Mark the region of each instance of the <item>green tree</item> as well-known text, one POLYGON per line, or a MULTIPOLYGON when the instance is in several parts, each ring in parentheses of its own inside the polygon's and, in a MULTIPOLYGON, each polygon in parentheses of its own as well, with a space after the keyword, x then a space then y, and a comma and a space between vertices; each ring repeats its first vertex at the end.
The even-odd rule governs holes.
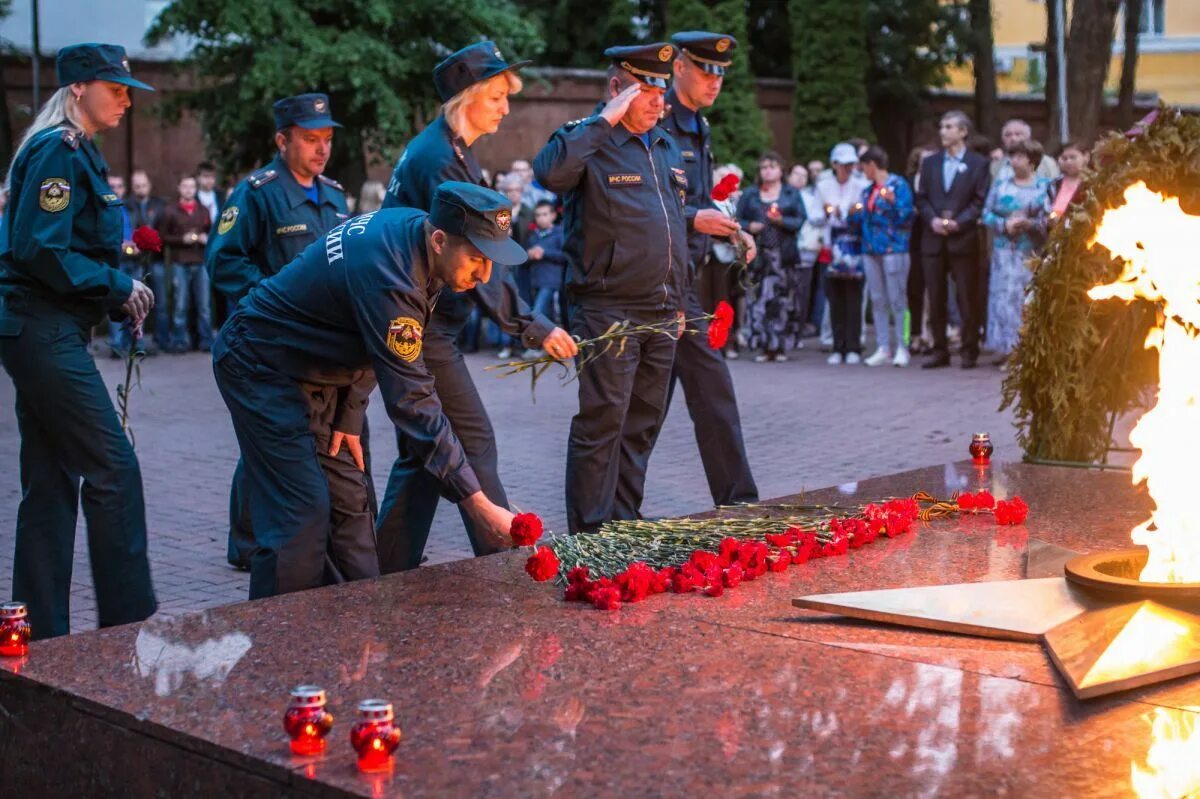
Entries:
POLYGON ((720 97, 714 106, 704 113, 712 127, 712 145, 714 157, 718 162, 736 162, 751 175, 759 156, 772 145, 764 114, 758 104, 755 78, 751 71, 745 0, 667 0, 666 19, 668 32, 683 30, 702 30, 733 35, 739 42, 731 67, 727 71, 720 97))
POLYGON ((606 66, 602 54, 608 46, 635 44, 661 36, 661 0, 517 0, 522 12, 537 18, 545 34, 544 64, 563 67, 593 68, 606 66))
POLYGON ((194 71, 198 87, 174 97, 172 110, 188 109, 198 114, 210 153, 229 173, 243 171, 262 161, 272 150, 271 103, 277 98, 307 91, 328 92, 335 117, 346 126, 336 135, 329 173, 353 189, 364 179, 367 156, 391 160, 421 122, 433 116, 437 101, 431 78, 432 67, 447 54, 480 38, 493 38, 509 59, 536 55, 543 48, 537 25, 522 18, 511 0, 364 0, 354 3, 325 0, 174 0, 159 16, 146 36, 151 45, 176 34, 195 42, 190 59, 184 66, 194 71))
POLYGON ((789 0, 788 6, 793 34, 792 61, 795 89, 793 146, 796 157, 804 160, 826 156, 832 144, 854 136, 869 136, 871 131, 866 83, 870 60, 867 45, 867 0, 789 0))

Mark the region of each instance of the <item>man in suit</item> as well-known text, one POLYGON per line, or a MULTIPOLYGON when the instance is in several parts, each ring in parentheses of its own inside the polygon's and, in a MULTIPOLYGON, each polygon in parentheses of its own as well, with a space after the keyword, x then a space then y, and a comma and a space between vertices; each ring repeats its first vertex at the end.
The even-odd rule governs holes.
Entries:
POLYGON ((947 338, 947 278, 953 274, 962 321, 962 368, 971 369, 977 366, 982 311, 979 294, 980 275, 977 228, 990 183, 988 160, 967 148, 966 141, 970 131, 970 120, 962 111, 950 111, 941 118, 938 128, 943 150, 926 159, 922 164, 916 206, 928 235, 922 236, 921 253, 929 300, 931 326, 934 344, 931 356, 922 366, 928 370, 950 366, 947 338))

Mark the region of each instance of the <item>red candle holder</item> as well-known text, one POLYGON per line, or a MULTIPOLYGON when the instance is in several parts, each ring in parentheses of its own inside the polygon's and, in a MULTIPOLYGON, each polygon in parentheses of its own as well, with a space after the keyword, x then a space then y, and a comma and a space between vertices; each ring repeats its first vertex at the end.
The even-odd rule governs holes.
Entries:
POLYGON ((986 466, 990 464, 990 457, 994 451, 994 447, 991 441, 989 433, 975 433, 972 439, 969 450, 975 465, 980 466, 986 466))
POLYGON ((399 727, 394 724, 393 704, 382 700, 363 700, 358 706, 358 720, 352 728, 350 734, 351 744, 357 753, 359 769, 366 772, 387 770, 391 765, 392 755, 399 745, 402 733, 399 727))
POLYGON ((310 685, 301 685, 291 691, 291 703, 283 718, 283 726, 289 737, 291 751, 298 755, 315 755, 324 751, 326 744, 325 738, 333 726, 333 716, 325 710, 326 694, 323 689, 310 685))
POLYGON ((26 655, 31 634, 31 628, 27 620, 27 606, 19 601, 0 604, 0 656, 9 657, 22 657, 26 655))

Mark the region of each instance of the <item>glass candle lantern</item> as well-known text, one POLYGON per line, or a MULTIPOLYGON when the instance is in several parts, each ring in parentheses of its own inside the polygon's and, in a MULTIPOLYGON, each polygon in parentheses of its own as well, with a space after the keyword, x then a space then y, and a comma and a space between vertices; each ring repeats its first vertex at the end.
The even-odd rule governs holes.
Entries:
POLYGON ((27 620, 27 606, 19 601, 0 604, 0 656, 9 657, 21 657, 26 655, 31 634, 31 628, 27 620))
POLYGON ((381 700, 372 699, 361 702, 358 707, 358 720, 351 730, 350 735, 351 743, 357 754, 359 769, 366 772, 385 770, 391 765, 391 758, 401 739, 401 729, 394 724, 394 715, 392 703, 381 700))
POLYGON ((291 751, 298 755, 314 755, 323 752, 326 745, 325 738, 331 730, 334 718, 326 709, 326 694, 323 689, 310 685, 302 685, 291 690, 291 702, 284 716, 283 725, 289 737, 291 751))
POLYGON ((990 458, 995 449, 988 433, 975 433, 972 439, 969 450, 975 465, 982 466, 990 465, 990 458))

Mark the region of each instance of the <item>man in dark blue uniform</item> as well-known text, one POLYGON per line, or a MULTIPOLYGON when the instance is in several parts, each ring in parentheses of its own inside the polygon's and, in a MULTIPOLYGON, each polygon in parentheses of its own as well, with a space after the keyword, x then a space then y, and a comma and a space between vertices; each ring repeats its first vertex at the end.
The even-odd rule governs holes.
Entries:
POLYGON ((255 287, 222 328, 213 349, 216 381, 230 410, 244 460, 253 524, 259 542, 251 568, 251 599, 318 586, 329 541, 329 491, 317 460, 305 385, 319 379, 329 385, 350 386, 364 369, 374 371, 389 417, 432 476, 441 494, 464 509, 485 541, 496 547, 510 546, 511 512, 489 501, 445 415, 423 359, 424 332, 440 290, 465 291, 487 279, 493 266, 524 262, 526 252, 510 239, 511 206, 501 194, 470 184, 446 183, 435 192, 431 215, 412 209, 387 209, 359 216, 333 229, 284 270, 255 287))
MULTIPOLYGON (((498 470, 498 454, 493 427, 456 341, 476 305, 507 334, 517 337, 526 348, 544 347, 554 357, 571 357, 577 350, 571 337, 542 314, 534 313, 519 297, 517 286, 501 267, 489 279, 466 292, 443 291, 425 333, 423 356, 447 418, 460 441, 486 496, 500 507, 509 504, 498 470)), ((383 208, 406 207, 429 211, 435 188, 444 181, 483 184, 482 173, 471 146, 488 131, 472 126, 469 132, 455 130, 454 125, 464 126, 472 103, 489 103, 495 107, 487 116, 495 127, 507 111, 507 95, 521 85, 514 72, 530 62, 507 63, 493 42, 478 42, 453 53, 434 68, 433 81, 446 110, 458 106, 457 123, 441 114, 408 144, 392 174, 383 208)), ((381 568, 384 573, 414 568, 420 563, 439 500, 436 484, 419 455, 401 435, 398 439, 398 456, 391 473, 381 507, 377 533, 381 568)), ((462 513, 464 525, 476 556, 492 553, 496 549, 478 535, 470 515, 462 513)))
MULTIPOLYGON (((689 320, 714 312, 715 302, 703 305, 698 295, 699 282, 707 270, 720 270, 720 280, 725 281, 725 265, 708 262, 712 237, 742 236, 747 248, 747 257, 754 258, 754 241, 733 219, 716 209, 712 201, 713 171, 709 126, 701 111, 715 102, 737 43, 732 36, 703 32, 681 32, 670 39, 680 51, 673 64, 674 80, 665 100, 669 109, 660 125, 674 138, 682 153, 688 180, 686 213, 691 224, 687 241, 692 269, 684 309, 689 320)), ((732 378, 722 354, 707 345, 707 322, 691 323, 691 335, 684 335, 678 343, 667 402, 668 409, 677 380, 682 386, 712 498, 716 506, 758 501, 758 490, 750 470, 732 378)), ((618 494, 641 497, 643 486, 631 482, 639 476, 622 473, 618 494)))
MULTIPOLYGON (((535 174, 543 186, 565 196, 565 248, 571 268, 571 331, 582 340, 600 335, 615 322, 627 320, 637 325, 679 320, 682 333, 684 295, 688 277, 686 195, 688 181, 679 147, 658 125, 676 48, 667 43, 607 49, 604 54, 612 60, 606 79, 607 100, 591 117, 565 125, 555 132, 534 160, 535 174)), ((669 335, 641 332, 583 367, 579 377, 579 411, 572 422, 568 446, 566 498, 569 528, 572 532, 593 531, 607 520, 638 517, 644 473, 666 407, 667 389, 677 342, 669 335), (629 475, 630 493, 617 492, 621 475, 629 475)))
MULTIPOLYGON (((206 259, 213 284, 233 307, 260 281, 278 272, 309 245, 349 217, 342 185, 322 174, 330 156, 334 128, 341 126, 332 119, 328 97, 317 92, 278 100, 273 106, 278 154, 268 165, 252 173, 235 188, 219 219, 206 259)), ((375 377, 365 369, 356 383, 335 387, 316 380, 308 387, 314 431, 321 445, 318 456, 330 483, 333 507, 331 520, 335 538, 360 542, 357 548, 348 546, 342 550, 353 555, 338 566, 338 576, 351 579, 378 574, 373 531, 374 520, 372 490, 361 438, 365 433, 365 408, 375 377)), ((240 461, 231 486, 229 562, 247 569, 256 543, 244 497, 242 467, 240 461)))

